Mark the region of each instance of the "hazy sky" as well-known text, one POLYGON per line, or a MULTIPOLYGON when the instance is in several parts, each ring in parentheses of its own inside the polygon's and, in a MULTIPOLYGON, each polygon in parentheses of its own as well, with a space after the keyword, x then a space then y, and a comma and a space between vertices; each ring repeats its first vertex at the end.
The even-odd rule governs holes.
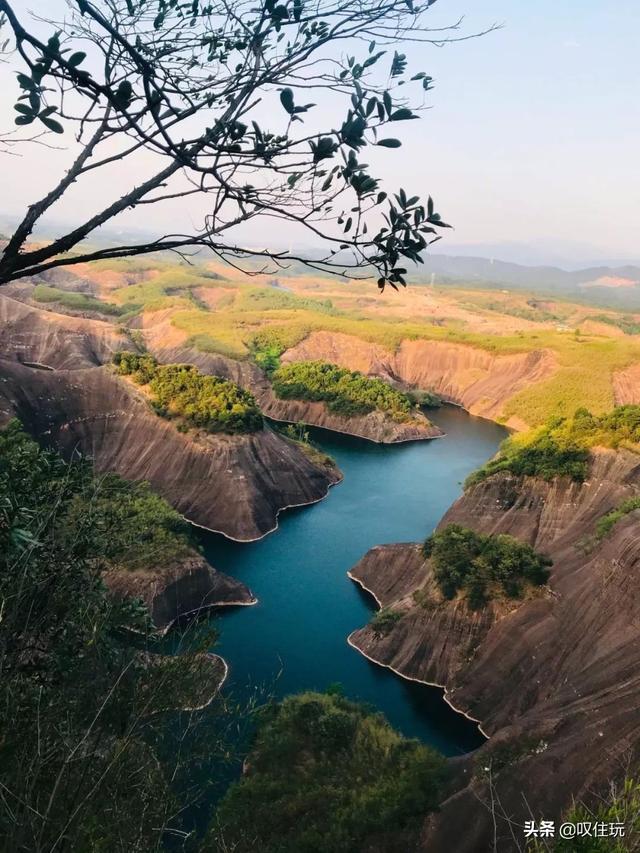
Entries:
MULTIPOLYGON (((439 211, 457 230, 438 246, 444 252, 449 244, 520 242, 559 247, 569 253, 584 253, 586 261, 597 257, 640 257, 640 170, 638 166, 640 131, 638 92, 640 81, 640 1, 628 0, 606 3, 599 0, 439 0, 429 14, 434 27, 466 15, 464 29, 469 33, 499 21, 505 28, 486 37, 442 48, 423 47, 409 51, 413 65, 435 77, 430 109, 419 122, 405 123, 401 152, 385 152, 383 171, 390 187, 401 185, 435 197, 439 211)), ((17 214, 63 167, 69 153, 33 149, 18 157, 0 159, 0 210, 17 214)), ((144 209, 145 225, 176 228, 176 222, 198 221, 200 211, 183 202, 169 209, 144 209)), ((109 196, 115 185, 107 181, 77 192, 58 208, 58 215, 70 220, 93 206, 96 192, 109 196)), ((0 107, 7 127, 13 120, 12 104, 15 85, 6 67, 0 67, 0 107)), ((16 0, 15 9, 35 8, 41 14, 58 6, 57 0, 16 0)), ((277 226, 271 224, 254 235, 264 239, 266 233, 277 234, 277 226)))

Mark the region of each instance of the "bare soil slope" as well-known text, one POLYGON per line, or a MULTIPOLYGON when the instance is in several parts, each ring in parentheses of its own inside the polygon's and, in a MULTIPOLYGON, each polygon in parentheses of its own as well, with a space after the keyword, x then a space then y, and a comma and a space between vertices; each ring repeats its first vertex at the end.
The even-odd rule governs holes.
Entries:
POLYGON ((26 363, 32 363, 53 369, 68 370, 100 365, 109 360, 115 351, 127 348, 127 337, 118 333, 111 323, 64 315, 37 309, 2 294, 0 298, 0 356, 26 363))
POLYGON ((112 595, 117 598, 134 598, 142 600, 147 606, 154 625, 164 633, 176 621, 216 606, 253 605, 257 600, 246 585, 216 570, 204 558, 195 553, 176 566, 159 571, 114 569, 106 573, 105 581, 112 595))
POLYGON ((0 423, 17 415, 31 433, 69 455, 77 450, 93 458, 97 471, 114 471, 131 480, 146 480, 192 522, 242 541, 259 538, 275 528, 278 514, 283 508, 315 502, 325 496, 330 485, 341 478, 335 467, 316 463, 296 444, 267 429, 245 436, 180 434, 173 425, 152 413, 143 397, 133 387, 113 374, 109 366, 98 366, 118 348, 126 348, 128 343, 107 324, 39 311, 14 300, 0 297, 2 350, 0 360, 0 423))
POLYGON ((529 384, 537 382, 551 375, 555 369, 555 356, 546 350, 503 355, 496 355, 481 349, 458 344, 421 340, 404 340, 396 353, 391 353, 381 346, 344 334, 328 332, 316 332, 283 355, 283 361, 293 361, 322 359, 400 384, 404 387, 432 391, 446 400, 461 405, 473 414, 493 419, 499 418, 508 399, 529 384))

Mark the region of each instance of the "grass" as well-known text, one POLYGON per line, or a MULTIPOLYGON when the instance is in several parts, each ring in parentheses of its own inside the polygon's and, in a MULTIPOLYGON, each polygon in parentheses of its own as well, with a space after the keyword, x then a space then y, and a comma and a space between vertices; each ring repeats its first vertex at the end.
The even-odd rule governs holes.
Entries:
POLYGON ((389 607, 384 607, 375 613, 372 617, 369 623, 369 627, 378 635, 384 635, 390 632, 397 623, 401 620, 403 615, 401 612, 393 610, 389 607))
POLYGON ((110 316, 122 318, 126 314, 132 315, 138 311, 140 306, 134 303, 129 303, 126 307, 106 302, 85 293, 64 291, 57 288, 40 284, 34 288, 33 297, 39 303, 57 303, 71 309, 76 310, 95 312, 110 316))
POLYGON ((234 358, 248 358, 252 344, 263 350, 274 346, 282 351, 294 347, 314 331, 329 331, 350 335, 381 346, 390 352, 396 352, 403 340, 432 340, 475 347, 499 356, 545 349, 555 353, 558 368, 549 378, 530 385, 515 394, 507 403, 504 410, 505 420, 514 415, 533 427, 542 424, 552 415, 569 416, 579 407, 585 406, 596 415, 607 411, 614 406, 613 374, 640 360, 640 345, 631 338, 619 339, 589 335, 577 336, 571 333, 542 329, 533 333, 488 336, 466 331, 458 326, 443 327, 415 322, 390 322, 371 318, 355 319, 347 315, 331 315, 305 309, 282 309, 263 311, 240 311, 234 310, 208 313, 200 311, 180 312, 174 317, 173 324, 186 331, 199 348, 219 352, 234 358))
POLYGON ((124 311, 172 309, 172 324, 185 333, 189 345, 206 352, 215 352, 234 359, 256 359, 256 353, 276 354, 268 362, 277 361, 277 354, 297 345, 313 332, 322 331, 345 334, 396 352, 404 340, 430 340, 473 347, 497 356, 547 350, 555 355, 557 369, 546 379, 523 388, 506 402, 502 419, 516 418, 535 428, 552 416, 569 416, 582 405, 598 415, 614 406, 613 374, 640 360, 640 340, 630 335, 620 338, 558 330, 551 318, 567 318, 577 304, 554 299, 551 311, 537 305, 532 293, 503 296, 464 288, 447 288, 442 298, 457 300, 457 307, 471 307, 470 302, 484 315, 504 313, 528 319, 540 319, 539 326, 505 334, 472 332, 463 320, 411 315, 409 306, 406 317, 396 317, 398 301, 395 294, 376 295, 373 284, 361 282, 345 282, 317 277, 287 279, 288 290, 261 285, 266 278, 246 280, 224 278, 223 288, 228 291, 211 311, 193 292, 194 288, 221 287, 219 277, 203 266, 186 267, 161 258, 144 261, 108 262, 96 266, 119 268, 132 272, 154 269, 158 273, 147 280, 115 290, 111 298, 124 311))
POLYGON ((338 310, 334 308, 330 299, 322 300, 300 297, 291 292, 273 287, 249 287, 241 289, 234 307, 238 310, 245 311, 266 311, 286 309, 308 310, 315 311, 325 314, 339 314, 338 310))
POLYGON ((596 525, 596 536, 598 540, 604 539, 612 530, 617 523, 628 514, 640 508, 640 496, 636 496, 623 501, 619 506, 599 519, 596 525))
POLYGON ((633 315, 615 316, 597 315, 590 318, 597 321, 608 324, 618 328, 623 331, 625 335, 636 335, 640 334, 640 325, 633 315))
POLYGON ((594 414, 602 414, 614 406, 613 374, 640 360, 640 347, 633 341, 624 339, 589 337, 579 338, 573 335, 559 334, 546 344, 555 354, 558 360, 558 370, 549 378, 524 388, 510 399, 505 408, 505 416, 516 415, 532 426, 538 426, 551 416, 569 417, 577 409, 584 406, 594 414))
MULTIPOLYGON (((155 264, 150 268, 159 270, 157 274, 136 284, 121 287, 113 291, 113 297, 119 305, 139 304, 146 310, 153 311, 171 307, 178 308, 201 308, 200 303, 191 291, 196 288, 220 287, 220 278, 202 267, 184 268, 174 265, 163 265, 155 264)), ((225 281, 225 289, 234 287, 233 283, 225 281)), ((144 271, 149 266, 138 270, 130 267, 129 272, 144 271)))

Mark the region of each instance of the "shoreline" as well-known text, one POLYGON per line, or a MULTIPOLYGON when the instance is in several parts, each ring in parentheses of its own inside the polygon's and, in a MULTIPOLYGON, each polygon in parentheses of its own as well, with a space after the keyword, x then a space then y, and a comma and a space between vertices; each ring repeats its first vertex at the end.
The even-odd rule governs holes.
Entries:
POLYGON ((165 637, 170 631, 179 626, 181 620, 191 621, 196 619, 209 613, 216 608, 223 607, 250 607, 258 604, 259 600, 254 594, 251 601, 226 601, 213 603, 202 606, 186 612, 175 618, 162 629, 158 629, 157 634, 160 637, 165 637))
MULTIPOLYGON (((443 700, 451 707, 453 711, 463 716, 476 724, 481 734, 488 740, 491 737, 482 729, 482 721, 472 716, 460 708, 456 707, 448 696, 448 691, 446 685, 435 682, 431 682, 404 674, 390 665, 385 663, 370 656, 356 645, 352 640, 353 635, 363 629, 358 627, 348 635, 347 640, 348 645, 353 648, 364 657, 373 663, 384 668, 388 669, 398 676, 406 680, 443 690, 443 700)), ((349 569, 347 576, 363 590, 373 597, 380 610, 384 607, 374 592, 370 589, 358 578, 353 575, 349 569)))
MULTIPOLYGON (((301 425, 308 428, 324 430, 328 432, 360 439, 381 446, 390 446, 425 441, 429 441, 446 437, 446 433, 442 432, 435 435, 427 435, 401 439, 397 439, 390 441, 380 441, 362 434, 311 423, 303 421, 292 421, 275 418, 265 413, 264 417, 277 424, 296 425, 301 425)), ((436 424, 431 424, 437 429, 439 429, 436 424)))
POLYGON ((482 727, 482 721, 472 716, 462 709, 455 706, 449 697, 446 686, 435 682, 431 682, 404 674, 390 665, 376 659, 369 655, 361 649, 353 642, 352 637, 356 632, 363 629, 356 629, 347 636, 347 644, 372 663, 389 670, 404 680, 413 682, 440 689, 443 691, 443 699, 450 707, 454 712, 463 716, 470 721, 476 724, 480 733, 486 740, 490 740, 490 735, 486 733, 482 727))
POLYGON ((209 528, 196 522, 184 515, 181 516, 184 520, 193 526, 211 533, 221 535, 228 540, 242 544, 248 544, 259 541, 279 529, 279 518, 281 513, 289 509, 299 508, 313 505, 319 503, 327 498, 330 492, 331 488, 340 484, 344 480, 344 475, 340 471, 340 477, 333 482, 329 483, 325 493, 316 499, 296 504, 287 505, 279 508, 275 515, 275 525, 269 530, 257 537, 246 539, 242 539, 234 537, 223 531, 209 528))

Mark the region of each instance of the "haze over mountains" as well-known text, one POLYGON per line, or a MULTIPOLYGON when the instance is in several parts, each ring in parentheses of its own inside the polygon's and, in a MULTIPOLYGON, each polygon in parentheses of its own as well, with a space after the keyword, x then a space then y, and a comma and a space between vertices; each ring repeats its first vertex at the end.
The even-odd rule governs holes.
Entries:
POLYGON ((432 276, 433 282, 442 284, 448 282, 490 285, 500 284, 507 288, 528 289, 598 301, 631 307, 640 303, 640 265, 629 264, 618 266, 601 265, 569 270, 556 266, 527 266, 502 260, 482 257, 432 254, 425 258, 425 262, 416 277, 432 276))
MULTIPOLYGON (((640 310, 640 258, 607 258, 604 252, 582 244, 540 242, 536 244, 505 242, 498 243, 458 244, 447 241, 437 245, 446 248, 446 252, 434 251, 424 255, 424 264, 416 267, 410 265, 409 279, 412 284, 461 285, 491 289, 516 289, 565 298, 600 306, 632 311, 640 310)), ((152 234, 143 229, 120 231, 116 229, 100 229, 91 241, 96 244, 116 239, 123 244, 153 238, 152 234)), ((284 244, 271 246, 273 250, 291 251, 312 259, 324 257, 325 253, 316 246, 304 245, 289 246, 284 244)), ((51 220, 36 237, 40 239, 52 239, 69 224, 51 220)), ((15 217, 0 214, 0 238, 11 233, 16 224, 15 217)), ((281 276, 306 274, 308 270, 301 264, 294 262, 277 272, 281 276)), ((199 251, 193 254, 200 261, 206 253, 199 251)), ((262 248, 251 242, 246 246, 262 248)))

